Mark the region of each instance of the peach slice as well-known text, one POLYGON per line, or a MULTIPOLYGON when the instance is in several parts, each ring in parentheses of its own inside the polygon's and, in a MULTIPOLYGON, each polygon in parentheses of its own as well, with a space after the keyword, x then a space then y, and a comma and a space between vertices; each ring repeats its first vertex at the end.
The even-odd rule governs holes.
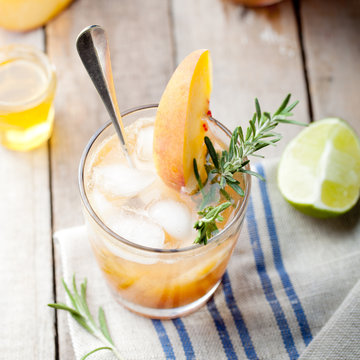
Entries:
POLYGON ((155 122, 153 151, 154 161, 158 174, 165 184, 179 190, 183 187, 190 193, 197 189, 197 184, 193 169, 193 159, 196 159, 201 179, 206 180, 206 172, 204 167, 206 155, 206 147, 204 143, 204 137, 207 130, 207 116, 209 109, 209 103, 212 85, 212 68, 210 55, 208 50, 200 49, 189 54, 179 65, 172 76, 163 94, 158 108, 155 122))

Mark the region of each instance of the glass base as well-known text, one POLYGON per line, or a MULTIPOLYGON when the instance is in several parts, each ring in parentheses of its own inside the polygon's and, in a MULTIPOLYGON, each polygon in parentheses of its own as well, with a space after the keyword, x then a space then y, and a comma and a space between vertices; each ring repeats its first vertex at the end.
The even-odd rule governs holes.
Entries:
POLYGON ((5 147, 11 150, 22 151, 26 151, 31 150, 39 146, 49 139, 51 135, 53 126, 54 118, 54 110, 52 106, 49 111, 48 115, 45 121, 41 123, 28 128, 23 130, 12 129, 8 129, 1 132, 1 144, 5 147))
POLYGON ((110 289, 116 300, 118 302, 126 308, 131 311, 139 315, 153 319, 161 319, 163 320, 172 319, 185 316, 190 314, 194 312, 203 306, 210 298, 214 293, 218 287, 221 282, 221 278, 211 290, 202 297, 194 302, 180 307, 174 308, 168 308, 164 309, 152 308, 144 307, 127 301, 122 298, 114 290, 110 289))

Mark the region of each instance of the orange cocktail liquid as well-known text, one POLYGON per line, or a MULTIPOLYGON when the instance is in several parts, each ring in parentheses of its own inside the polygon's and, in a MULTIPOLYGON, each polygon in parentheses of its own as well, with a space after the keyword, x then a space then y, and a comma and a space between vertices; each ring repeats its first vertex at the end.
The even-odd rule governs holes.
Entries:
MULTIPOLYGON (((144 117, 126 128, 129 149, 136 169, 129 168, 122 153, 116 136, 110 136, 102 141, 90 158, 85 175, 85 191, 92 208, 99 218, 108 228, 121 237, 136 244, 132 247, 111 236, 98 226, 92 218, 88 216, 89 235, 95 255, 113 291, 125 305, 132 304, 147 308, 160 309, 178 308, 197 301, 217 286, 224 272, 236 242, 239 231, 239 226, 229 233, 226 240, 204 245, 192 246, 196 235, 193 225, 198 217, 197 212, 203 200, 202 193, 189 194, 185 191, 180 192, 166 186, 157 175, 152 160, 152 140, 154 119, 144 117), (139 249, 138 245, 161 249, 150 251, 139 249), (160 252, 165 249, 176 251, 160 252), (181 249, 194 247, 185 251, 181 249)), ((234 200, 234 204, 223 212, 224 221, 218 224, 221 231, 232 220, 243 199, 231 189, 225 188, 234 200)), ((219 193, 218 184, 208 181, 203 193, 213 193, 211 203, 214 205, 227 200, 219 193)), ((239 177, 243 187, 243 178, 239 177)))
POLYGON ((50 137, 52 129, 54 116, 54 112, 52 104, 55 90, 55 79, 53 74, 49 75, 40 64, 30 59, 15 58, 0 63, 0 142, 6 147, 15 150, 29 150, 39 145, 50 137))

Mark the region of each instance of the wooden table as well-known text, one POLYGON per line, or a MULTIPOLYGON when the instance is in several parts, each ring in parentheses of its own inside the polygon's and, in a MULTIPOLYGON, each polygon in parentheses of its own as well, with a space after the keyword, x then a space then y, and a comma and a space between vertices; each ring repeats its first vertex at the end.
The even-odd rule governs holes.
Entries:
MULTIPOLYGON (((220 0, 108 0, 104 1, 77 0, 71 6, 43 28, 25 34, 15 34, 0 30, 0 45, 11 43, 30 43, 47 52, 57 67, 58 83, 56 99, 56 124, 51 140, 40 148, 28 153, 18 153, 0 149, 0 282, 1 286, 0 307, 0 357, 8 359, 74 359, 64 312, 56 313, 45 305, 49 302, 65 300, 60 280, 62 273, 57 246, 52 241, 53 233, 59 229, 83 223, 77 186, 77 168, 82 150, 93 132, 108 118, 95 90, 80 62, 75 49, 76 35, 89 24, 100 24, 106 27, 109 33, 114 73, 120 108, 125 109, 141 104, 158 102, 166 84, 177 63, 195 48, 207 48, 211 50, 214 67, 214 82, 211 107, 214 116, 232 128, 239 124, 245 124, 252 114, 254 97, 258 96, 264 109, 273 110, 288 92, 301 101, 296 111, 296 119, 305 122, 314 121, 327 116, 338 116, 344 118, 360 133, 360 1, 319 0, 287 1, 267 9, 251 10, 220 0)), ((268 156, 278 156, 288 141, 300 130, 296 127, 286 127, 281 130, 286 137, 268 156)))

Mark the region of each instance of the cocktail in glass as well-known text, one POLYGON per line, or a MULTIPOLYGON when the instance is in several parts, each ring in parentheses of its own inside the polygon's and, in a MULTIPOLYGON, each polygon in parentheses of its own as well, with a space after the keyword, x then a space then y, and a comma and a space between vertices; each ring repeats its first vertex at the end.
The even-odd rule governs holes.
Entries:
MULTIPOLYGON (((219 224, 219 232, 210 239, 207 245, 194 245, 195 232, 191 231, 195 214, 202 202, 201 193, 193 194, 179 193, 163 184, 156 174, 152 181, 151 158, 149 148, 151 148, 151 126, 157 110, 157 105, 149 105, 128 111, 122 116, 136 169, 127 168, 126 173, 121 173, 127 165, 123 157, 112 126, 110 122, 98 130, 89 142, 84 151, 79 168, 79 183, 81 196, 90 242, 98 263, 115 298, 128 309, 147 317, 164 319, 182 316, 194 311, 203 305, 216 290, 226 269, 239 235, 249 197, 251 182, 249 174, 241 174, 238 178, 245 193, 244 197, 231 193, 236 202, 224 212, 224 221, 219 224), (142 172, 139 181, 131 176, 139 167, 142 172)), ((208 135, 219 148, 230 142, 230 132, 220 123, 210 118, 207 122, 209 126, 208 135)))

